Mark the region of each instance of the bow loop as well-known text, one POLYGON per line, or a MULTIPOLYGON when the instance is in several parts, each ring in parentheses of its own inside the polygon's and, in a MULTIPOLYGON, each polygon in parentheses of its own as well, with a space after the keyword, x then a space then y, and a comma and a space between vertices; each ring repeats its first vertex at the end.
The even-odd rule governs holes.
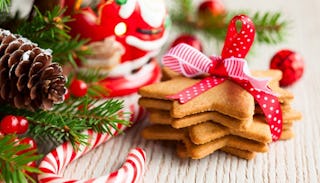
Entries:
POLYGON ((250 18, 244 15, 238 15, 233 18, 229 24, 227 33, 224 46, 221 54, 223 59, 233 57, 241 58, 245 58, 254 40, 255 34, 255 28, 253 23, 250 18), (241 22, 241 28, 239 32, 237 30, 237 22, 241 22))
POLYGON ((213 67, 211 60, 196 49, 186 44, 182 43, 174 47, 174 49, 170 49, 168 53, 163 56, 162 61, 163 64, 168 67, 172 70, 176 72, 180 73, 188 77, 192 77, 206 73, 210 70, 211 67, 213 67))

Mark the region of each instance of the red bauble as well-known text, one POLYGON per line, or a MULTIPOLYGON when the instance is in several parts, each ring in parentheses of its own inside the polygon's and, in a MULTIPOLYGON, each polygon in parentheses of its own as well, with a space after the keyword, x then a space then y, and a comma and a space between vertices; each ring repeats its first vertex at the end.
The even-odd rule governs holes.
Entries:
POLYGON ((86 95, 88 90, 88 87, 86 83, 82 80, 74 79, 71 83, 69 90, 70 88, 70 93, 76 97, 81 97, 86 95))
POLYGON ((1 131, 5 134, 10 134, 17 133, 19 128, 19 121, 16 116, 10 115, 5 116, 1 121, 1 125, 0 123, 1 129, 1 131))
POLYGON ((282 71, 283 75, 282 79, 280 81, 280 85, 283 86, 287 86, 291 85, 302 77, 304 70, 304 63, 303 59, 299 54, 295 52, 290 50, 285 49, 279 51, 273 56, 271 60, 270 67, 272 69, 278 69, 282 71))
POLYGON ((200 41, 200 40, 193 35, 185 34, 183 34, 176 38, 174 42, 172 43, 171 47, 173 47, 181 43, 184 43, 189 45, 193 47, 202 52, 203 51, 201 42, 200 41))
POLYGON ((18 127, 17 134, 23 134, 27 132, 29 125, 28 121, 25 117, 21 116, 17 116, 18 122, 18 127))
POLYGON ((203 1, 199 6, 198 11, 198 15, 202 14, 200 13, 205 13, 205 14, 209 12, 211 15, 216 17, 219 16, 223 16, 226 12, 225 8, 221 0, 205 0, 207 1, 203 1))

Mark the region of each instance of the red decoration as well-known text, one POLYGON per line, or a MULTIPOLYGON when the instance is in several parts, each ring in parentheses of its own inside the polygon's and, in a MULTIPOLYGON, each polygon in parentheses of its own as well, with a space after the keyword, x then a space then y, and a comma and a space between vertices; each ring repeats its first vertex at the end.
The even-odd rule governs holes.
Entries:
POLYGON ((19 121, 16 116, 10 115, 8 115, 4 117, 1 121, 1 131, 5 134, 10 134, 17 133, 19 129, 19 121))
POLYGON ((21 139, 20 144, 30 145, 29 146, 29 148, 25 150, 19 152, 16 154, 20 155, 33 150, 37 150, 37 146, 35 140, 29 137, 24 137, 26 138, 21 139))
POLYGON ((133 94, 141 87, 158 81, 161 75, 159 65, 152 58, 156 56, 165 42, 168 34, 167 28, 169 23, 164 1, 160 0, 147 2, 143 1, 130 0, 102 1, 96 7, 97 11, 93 11, 90 7, 86 7, 80 8, 81 0, 69 0, 64 2, 68 8, 66 14, 71 16, 74 20, 69 24, 72 36, 80 35, 80 37, 90 39, 88 47, 93 48, 93 54, 83 66, 98 68, 107 73, 108 77, 100 82, 108 91, 107 97, 121 97, 133 94))
POLYGON ((69 88, 72 95, 74 95, 76 97, 82 97, 86 95, 88 90, 88 86, 87 85, 84 81, 76 79, 74 79, 71 83, 69 88))
MULTIPOLYGON (((64 178, 62 173, 67 166, 90 151, 96 148, 118 134, 118 132, 112 128, 110 128, 112 135, 108 134, 103 134, 95 133, 91 130, 86 131, 83 133, 89 136, 86 143, 90 145, 82 146, 77 150, 75 150, 70 142, 66 142, 59 146, 44 157, 39 166, 39 169, 44 173, 38 174, 38 179, 39 183, 60 182, 58 183, 84 182, 91 183, 89 182, 114 183, 136 183, 141 182, 145 170, 146 164, 146 155, 144 151, 140 148, 135 148, 130 151, 124 163, 121 167, 114 168, 113 172, 100 177, 90 178, 86 180, 80 180, 64 178)), ((121 126, 120 129, 124 130, 125 126, 121 126)))
MULTIPOLYGON (((101 1, 101 3, 97 5, 97 14, 89 7, 80 8, 81 1, 77 0, 67 0, 65 6, 72 7, 73 11, 69 9, 69 12, 74 20, 69 25, 71 28, 71 35, 75 36, 79 34, 83 38, 89 38, 91 42, 100 41, 111 36, 115 36, 116 40, 122 44, 125 48, 125 52, 122 56, 122 62, 130 61, 142 57, 151 51, 155 51, 154 44, 149 48, 144 46, 150 45, 151 42, 163 39, 167 23, 166 24, 167 18, 164 2, 160 1, 155 1, 152 3, 141 3, 140 1, 130 0, 119 4, 115 1, 101 1)), ((160 48, 162 44, 155 47, 160 48)))
POLYGON ((1 121, 1 132, 5 134, 13 134, 13 133, 17 134, 21 134, 25 133, 28 129, 29 125, 27 119, 22 116, 6 115, 1 121))
POLYGON ((293 51, 286 49, 278 51, 271 59, 270 68, 273 69, 278 69, 282 71, 283 75, 282 79, 280 81, 280 85, 283 86, 287 86, 291 85, 297 81, 302 77, 304 70, 304 62, 302 56, 297 53, 293 51))
POLYGON ((68 100, 70 97, 70 93, 69 89, 66 89, 65 95, 64 96, 64 100, 68 100))
POLYGON ((202 52, 203 50, 201 42, 198 38, 193 35, 185 34, 183 34, 176 38, 174 42, 172 43, 171 47, 173 47, 181 43, 184 43, 189 45, 193 47, 202 52))
POLYGON ((147 85, 149 85, 156 82, 160 80, 161 74, 161 69, 155 59, 151 59, 149 63, 148 64, 137 69, 132 71, 132 75, 125 76, 119 77, 110 77, 103 80, 99 83, 103 86, 108 90, 107 96, 105 97, 119 97, 127 95, 136 93, 140 87, 147 85))
MULTIPOLYGON (((34 161, 27 163, 26 166, 34 168, 38 167, 37 166, 37 165, 35 161, 34 161)), ((36 179, 36 175, 38 174, 34 173, 33 173, 26 171, 27 174, 35 179, 36 179)))
POLYGON ((198 10, 198 14, 204 13, 205 14, 209 12, 212 16, 221 16, 225 14, 226 12, 225 8, 221 0, 205 0, 207 1, 203 1, 199 6, 198 10))
POLYGON ((25 117, 21 116, 17 116, 18 122, 18 127, 17 134, 23 134, 27 132, 29 125, 28 121, 25 117))
POLYGON ((167 97, 173 99, 178 99, 180 103, 185 103, 209 89, 218 85, 228 79, 232 80, 250 93, 254 97, 255 101, 259 104, 265 115, 266 120, 269 124, 273 141, 279 139, 282 131, 282 113, 278 99, 272 92, 267 85, 268 81, 266 80, 257 79, 251 76, 246 61, 243 59, 249 50, 253 42, 255 34, 255 29, 252 21, 247 17, 243 15, 238 15, 233 18, 230 23, 222 52, 222 56, 212 56, 210 59, 198 51, 185 44, 181 44, 169 50, 169 51, 163 58, 164 65, 175 71, 183 74, 188 77, 196 76, 200 74, 207 73, 211 75, 192 86, 183 90, 177 94, 169 96, 167 97), (239 20, 243 24, 239 33, 236 29, 236 24, 239 20))

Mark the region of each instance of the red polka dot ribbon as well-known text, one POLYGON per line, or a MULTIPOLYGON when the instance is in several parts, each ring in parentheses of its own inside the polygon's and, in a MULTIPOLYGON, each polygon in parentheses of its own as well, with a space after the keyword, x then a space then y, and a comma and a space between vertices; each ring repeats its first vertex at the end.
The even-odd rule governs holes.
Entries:
POLYGON ((282 132, 282 113, 278 99, 267 85, 268 80, 255 78, 251 75, 246 60, 244 59, 250 48, 254 40, 255 30, 253 22, 246 15, 238 15, 233 18, 230 23, 221 56, 212 56, 209 58, 191 46, 184 44, 180 44, 169 50, 167 54, 164 55, 162 60, 163 64, 171 69, 188 77, 192 77, 203 74, 208 73, 211 75, 192 86, 183 90, 175 95, 168 96, 168 98, 174 99, 178 99, 180 103, 185 103, 204 92, 222 83, 227 79, 229 79, 238 84, 249 92, 260 106, 270 127, 271 134, 274 141, 278 140, 282 132), (241 22, 241 29, 237 31, 238 22, 241 22))

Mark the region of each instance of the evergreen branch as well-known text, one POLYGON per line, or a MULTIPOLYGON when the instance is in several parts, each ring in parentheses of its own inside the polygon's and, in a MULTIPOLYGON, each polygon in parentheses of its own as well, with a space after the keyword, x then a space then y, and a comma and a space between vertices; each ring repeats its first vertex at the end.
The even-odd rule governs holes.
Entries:
POLYGON ((79 37, 73 38, 69 35, 70 27, 66 26, 68 22, 72 21, 71 16, 62 16, 66 9, 62 9, 57 6, 51 11, 47 11, 44 15, 35 7, 34 8, 36 13, 30 22, 25 21, 17 28, 17 33, 22 35, 27 38, 36 43, 42 48, 47 48, 52 49, 53 53, 53 61, 63 64, 67 62, 71 63, 75 68, 77 64, 74 59, 76 55, 80 59, 84 59, 83 55, 84 56, 90 54, 90 51, 84 46, 87 42, 87 40, 80 40, 79 37))
POLYGON ((70 141, 75 149, 77 149, 79 144, 85 144, 87 136, 82 134, 83 131, 91 129, 99 133, 110 133, 113 129, 119 131, 117 124, 129 125, 130 123, 123 118, 119 112, 123 106, 123 101, 116 100, 112 99, 101 102, 96 99, 93 99, 86 96, 81 98, 71 98, 61 104, 57 105, 50 111, 39 111, 33 112, 21 109, 16 109, 9 106, 0 106, 0 112, 7 114, 20 115, 24 116, 28 119, 30 124, 28 133, 33 137, 40 140, 43 138, 48 137, 60 143, 64 141, 70 141))
POLYGON ((18 138, 14 135, 8 135, 0 137, 0 168, 1 166, 0 173, 0 181, 11 182, 27 183, 28 181, 35 182, 26 172, 33 173, 41 173, 38 169, 26 165, 29 163, 38 160, 43 156, 39 155, 35 155, 35 149, 28 152, 29 145, 24 144, 20 144, 20 142, 16 140, 18 138), (27 152, 20 154, 18 153, 23 151, 27 151, 27 152))
MULTIPOLYGON (((229 22, 233 16, 239 14, 238 12, 230 12, 224 15, 217 16, 213 16, 210 14, 204 14, 201 16, 195 16, 196 13, 189 13, 192 11, 189 7, 192 3, 186 0, 177 4, 174 9, 171 10, 171 18, 173 23, 178 29, 191 34, 200 33, 209 38, 213 38, 219 42, 222 42, 225 38, 225 36, 229 22)), ((263 13, 257 12, 250 16, 251 13, 244 13, 249 15, 249 17, 252 17, 252 21, 255 23, 257 38, 257 43, 271 44, 275 44, 279 43, 284 40, 285 31, 287 28, 288 22, 283 19, 280 12, 269 12, 263 13)))
POLYGON ((271 12, 261 13, 257 12, 252 16, 255 24, 257 34, 257 38, 258 42, 261 42, 269 44, 275 44, 279 43, 284 40, 283 36, 286 28, 289 22, 281 20, 282 19, 281 14, 280 12, 270 13, 271 12))
POLYGON ((11 4, 11 0, 0 0, 0 11, 3 12, 9 12, 9 8, 11 4))

